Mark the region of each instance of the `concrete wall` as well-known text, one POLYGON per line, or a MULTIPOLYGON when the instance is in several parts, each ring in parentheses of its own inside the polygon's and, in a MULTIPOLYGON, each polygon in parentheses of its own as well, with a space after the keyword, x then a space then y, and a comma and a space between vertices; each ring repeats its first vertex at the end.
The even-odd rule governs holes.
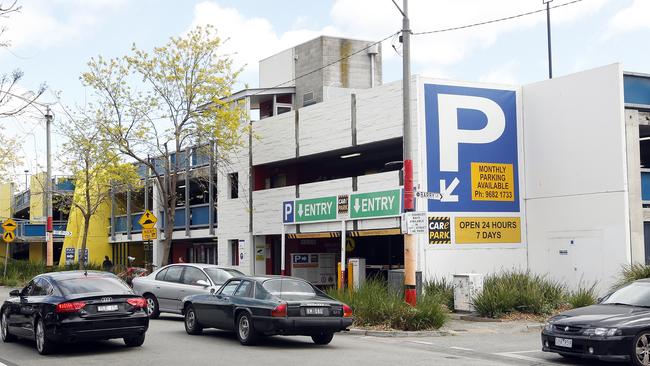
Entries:
POLYGON ((302 107, 304 103, 303 97, 306 92, 313 92, 313 101, 318 102, 323 101, 323 70, 319 70, 323 65, 323 36, 302 44, 294 48, 295 62, 294 71, 296 76, 303 76, 295 82, 296 94, 296 103, 298 108, 302 107))
POLYGON ((292 111, 253 122, 253 129, 255 137, 253 140, 253 164, 256 165, 293 158, 297 157, 296 156, 295 122, 296 112, 292 111))
POLYGON ((356 95, 357 139, 358 144, 363 144, 402 136, 403 121, 402 100, 402 81, 397 81, 376 88, 365 90, 359 90, 356 95))
POLYGON ((299 154, 302 156, 339 149, 342 148, 352 146, 351 103, 351 97, 340 97, 327 102, 319 103, 299 110, 299 154))
POLYGON ((13 212, 14 190, 14 183, 4 183, 0 185, 0 220, 4 220, 8 218, 12 217, 13 212))
POLYGON ((620 65, 616 64, 592 70, 523 86, 524 101, 526 202, 529 255, 529 264, 532 271, 550 274, 574 287, 582 280, 589 283, 598 280, 600 289, 608 289, 623 264, 630 263, 630 244, 625 125, 623 114, 622 73, 620 65))
POLYGON ((293 80, 295 76, 294 71, 294 49, 292 48, 269 57, 260 61, 259 62, 259 88, 269 88, 281 86, 294 86, 296 82, 292 81, 286 84, 287 80, 293 80))

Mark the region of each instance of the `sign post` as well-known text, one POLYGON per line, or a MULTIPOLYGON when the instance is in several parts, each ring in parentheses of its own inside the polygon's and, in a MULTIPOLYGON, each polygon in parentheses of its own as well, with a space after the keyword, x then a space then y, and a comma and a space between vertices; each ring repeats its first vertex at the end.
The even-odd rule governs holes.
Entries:
POLYGON ((142 238, 144 246, 144 263, 146 269, 148 262, 148 257, 147 252, 152 249, 152 244, 154 239, 157 239, 157 229, 154 227, 158 220, 156 216, 149 210, 145 210, 138 222, 142 227, 142 238))
POLYGON ((4 272, 3 276, 6 277, 9 253, 9 243, 15 241, 15 234, 14 232, 17 227, 16 223, 11 217, 3 222, 2 227, 4 229, 3 240, 5 241, 6 245, 4 272))

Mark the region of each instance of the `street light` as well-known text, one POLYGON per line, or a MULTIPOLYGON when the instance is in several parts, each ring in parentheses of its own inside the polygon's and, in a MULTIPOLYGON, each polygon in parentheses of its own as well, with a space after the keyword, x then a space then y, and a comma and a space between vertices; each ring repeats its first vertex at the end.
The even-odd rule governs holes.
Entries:
POLYGON ((548 61, 549 79, 552 79, 552 62, 551 41, 551 37, 550 14, 550 3, 554 0, 542 0, 543 4, 547 5, 546 6, 547 18, 547 33, 548 55, 548 61))
POLYGON ((28 190, 29 188, 28 180, 28 176, 29 170, 25 169, 27 170, 24 170, 25 178, 25 190, 28 190))

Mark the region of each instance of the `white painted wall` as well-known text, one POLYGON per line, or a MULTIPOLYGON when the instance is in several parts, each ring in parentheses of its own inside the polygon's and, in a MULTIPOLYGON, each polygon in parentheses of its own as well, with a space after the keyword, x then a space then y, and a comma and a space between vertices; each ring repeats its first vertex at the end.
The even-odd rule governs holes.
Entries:
MULTIPOLYGON (((362 144, 394 138, 402 137, 402 123, 403 119, 402 102, 402 81, 397 81, 374 88, 357 91, 356 96, 357 124, 357 140, 358 144, 362 144)), ((415 98, 415 94, 411 93, 415 98)))
POLYGON ((303 156, 352 146, 351 121, 351 96, 343 96, 324 102, 302 108, 298 111, 299 115, 299 155, 303 156))
POLYGON ((295 158, 296 154, 295 133, 295 111, 285 113, 253 122, 253 129, 255 138, 253 140, 253 164, 258 165, 271 162, 295 158))
POLYGON ((523 86, 524 134, 527 224, 530 270, 545 273, 574 285, 582 279, 588 283, 598 279, 601 291, 610 286, 621 265, 630 263, 630 243, 624 112, 623 105, 622 72, 617 64, 523 86), (558 250, 567 250, 567 255, 560 255, 558 250))
POLYGON ((267 88, 281 86, 296 86, 293 81, 286 83, 289 80, 293 80, 295 76, 294 73, 294 49, 291 48, 262 60, 259 63, 259 88, 267 88), (281 85, 280 83, 285 83, 281 85))
MULTIPOLYGON (((254 205, 253 220, 253 235, 265 235, 280 234, 282 225, 282 202, 295 199, 295 186, 284 187, 257 191, 253 191, 253 201, 254 205)), ((295 232, 292 226, 288 226, 288 232, 295 232)))

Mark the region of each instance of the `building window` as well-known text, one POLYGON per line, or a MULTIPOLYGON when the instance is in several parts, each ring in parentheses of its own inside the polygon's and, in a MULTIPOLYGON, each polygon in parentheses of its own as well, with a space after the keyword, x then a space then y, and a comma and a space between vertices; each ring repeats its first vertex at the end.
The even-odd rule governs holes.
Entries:
POLYGON ((236 266, 240 265, 239 264, 239 245, 238 240, 229 240, 230 244, 231 254, 231 265, 236 266))
POLYGON ((238 180, 238 173, 232 173, 228 175, 228 176, 230 191, 230 197, 228 198, 234 199, 238 198, 238 185, 239 187, 238 180))

